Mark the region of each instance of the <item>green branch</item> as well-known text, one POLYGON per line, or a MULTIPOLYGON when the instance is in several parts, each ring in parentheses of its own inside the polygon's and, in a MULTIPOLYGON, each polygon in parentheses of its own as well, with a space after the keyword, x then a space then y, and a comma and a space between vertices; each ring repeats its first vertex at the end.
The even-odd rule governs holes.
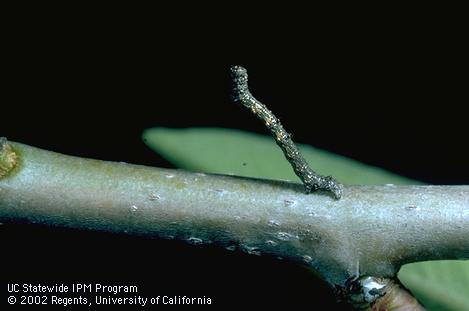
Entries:
POLYGON ((47 151, 17 143, 4 143, 0 156, 2 165, 5 153, 14 151, 18 164, 0 179, 0 222, 23 222, 160 237, 164 239, 180 239, 195 244, 214 244, 229 250, 238 249, 254 255, 270 255, 301 263, 316 271, 334 287, 345 287, 348 280, 362 276, 393 277, 402 264, 425 260, 469 258, 469 186, 345 186, 342 200, 336 200, 319 192, 305 195, 301 184, 226 176, 201 174, 79 158, 47 151))

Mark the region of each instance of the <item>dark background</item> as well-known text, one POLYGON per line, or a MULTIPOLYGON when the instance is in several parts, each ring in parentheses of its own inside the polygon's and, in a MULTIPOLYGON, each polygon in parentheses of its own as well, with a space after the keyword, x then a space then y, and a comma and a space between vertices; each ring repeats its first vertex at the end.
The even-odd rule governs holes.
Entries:
MULTIPOLYGON (((247 32, 240 28, 227 32, 216 23, 205 23, 196 19, 182 26, 145 20, 129 23, 106 23, 89 25, 87 19, 77 19, 70 23, 44 21, 26 25, 18 22, 9 26, 3 43, 4 51, 0 135, 12 140, 63 153, 99 159, 166 167, 172 166, 146 147, 140 137, 142 130, 152 126, 179 127, 203 126, 237 128, 265 134, 262 124, 246 110, 230 102, 228 67, 239 63, 249 70, 251 91, 279 117, 296 142, 307 143, 432 184, 469 184, 467 138, 467 55, 456 19, 452 23, 406 22, 392 18, 379 23, 379 16, 372 23, 356 20, 325 19, 317 21, 317 13, 309 19, 278 20, 275 26, 260 25, 247 32)), ((332 295, 325 286, 300 268, 268 259, 253 258, 241 254, 231 255, 215 249, 201 249, 164 241, 25 225, 2 225, 0 231, 5 271, 1 278, 2 282, 64 282, 139 283, 148 295, 203 295, 212 297, 217 305, 263 306, 304 305, 326 309, 335 307, 332 295)))

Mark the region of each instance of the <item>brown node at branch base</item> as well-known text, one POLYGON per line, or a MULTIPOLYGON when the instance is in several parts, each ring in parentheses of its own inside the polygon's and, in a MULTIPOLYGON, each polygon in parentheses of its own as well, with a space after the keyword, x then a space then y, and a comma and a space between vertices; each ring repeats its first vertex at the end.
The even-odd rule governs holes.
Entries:
POLYGON ((426 311, 426 309, 419 303, 417 299, 413 296, 397 281, 392 281, 387 287, 385 294, 381 297, 377 299, 371 306, 371 311, 389 310, 390 311, 426 311))
POLYGON ((346 301, 352 305, 354 309, 368 311, 424 311, 426 310, 402 285, 396 277, 392 279, 366 276, 350 279, 346 282, 345 287, 336 287, 336 293, 339 300, 346 301))

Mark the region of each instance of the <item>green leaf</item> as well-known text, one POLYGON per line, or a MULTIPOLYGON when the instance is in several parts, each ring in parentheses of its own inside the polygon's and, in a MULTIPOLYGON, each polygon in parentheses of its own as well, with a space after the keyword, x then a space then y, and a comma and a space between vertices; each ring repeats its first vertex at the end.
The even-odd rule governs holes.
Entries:
POLYGON ((426 262, 409 264, 402 267, 399 273, 399 278, 412 292, 419 300, 425 303, 426 307, 430 310, 439 310, 443 311, 450 310, 459 310, 457 311, 469 310, 469 261, 432 261, 426 262))
MULTIPOLYGON (((299 182, 291 167, 284 157, 282 152, 271 137, 235 130, 216 128, 197 128, 181 129, 153 128, 146 130, 143 134, 143 138, 147 145, 177 166, 189 170, 211 173, 230 174, 261 178, 293 180, 299 182)), ((399 276, 404 285, 410 289, 429 310, 469 310, 469 261, 440 261, 408 264, 402 267, 399 276)), ((332 175, 342 182, 349 184, 421 184, 421 183, 354 160, 306 145, 297 144, 301 151, 314 170, 323 175, 332 175)))
MULTIPOLYGON (((143 134, 143 138, 148 146, 159 153, 178 167, 189 170, 210 173, 234 174, 241 176, 299 181, 280 149, 271 137, 244 132, 239 130, 206 128, 172 129, 166 128, 154 128, 146 130, 143 134)), ((314 170, 321 174, 334 176, 343 183, 354 184, 380 184, 384 183, 407 184, 418 184, 420 183, 375 167, 369 166, 354 160, 306 145, 298 144, 299 148, 314 170)))

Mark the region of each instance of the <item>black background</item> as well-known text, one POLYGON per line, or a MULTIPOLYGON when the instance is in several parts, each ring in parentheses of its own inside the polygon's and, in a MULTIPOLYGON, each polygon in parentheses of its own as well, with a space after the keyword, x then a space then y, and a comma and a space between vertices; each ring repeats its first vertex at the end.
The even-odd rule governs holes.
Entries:
MULTIPOLYGON (((247 30, 234 20, 234 30, 224 30, 218 21, 208 22, 193 16, 185 25, 170 19, 155 23, 165 12, 160 12, 157 17, 139 20, 118 16, 111 22, 90 22, 87 18, 47 20, 26 24, 18 21, 9 25, 4 38, 3 77, 0 134, 12 140, 63 153, 99 159, 166 167, 172 166, 146 147, 140 139, 141 131, 152 126, 181 127, 203 126, 237 128, 265 134, 262 124, 246 110, 230 102, 228 67, 239 63, 249 70, 251 91, 278 116, 297 142, 307 143, 432 184, 468 184, 467 117, 467 61, 458 21, 440 23, 436 17, 414 23, 401 16, 383 20, 342 19, 332 15, 322 19, 318 13, 302 18, 274 19, 274 24, 261 24, 247 30)), ((2 282, 65 282, 138 283, 149 296, 159 294, 211 296, 216 305, 264 306, 301 305, 329 309, 335 306, 332 295, 325 286, 300 268, 271 260, 155 240, 25 225, 2 225, 0 229, 4 266, 2 282)))

